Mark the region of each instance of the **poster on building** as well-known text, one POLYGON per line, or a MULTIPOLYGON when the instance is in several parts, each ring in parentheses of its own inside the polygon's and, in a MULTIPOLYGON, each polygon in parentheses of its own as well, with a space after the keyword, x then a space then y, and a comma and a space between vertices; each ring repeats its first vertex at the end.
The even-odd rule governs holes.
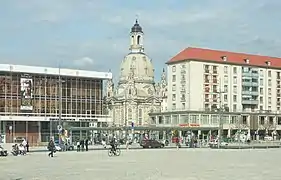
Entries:
POLYGON ((33 110, 32 101, 33 91, 32 93, 33 84, 32 79, 29 77, 23 77, 20 79, 21 87, 21 110, 33 110))

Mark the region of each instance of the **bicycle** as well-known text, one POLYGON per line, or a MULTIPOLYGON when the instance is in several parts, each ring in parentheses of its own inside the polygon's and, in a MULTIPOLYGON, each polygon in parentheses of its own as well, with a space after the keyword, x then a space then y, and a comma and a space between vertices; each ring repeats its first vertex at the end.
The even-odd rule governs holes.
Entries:
POLYGON ((115 153, 111 147, 108 151, 108 156, 110 157, 114 155, 115 156, 120 156, 121 152, 120 148, 118 148, 116 147, 115 153))

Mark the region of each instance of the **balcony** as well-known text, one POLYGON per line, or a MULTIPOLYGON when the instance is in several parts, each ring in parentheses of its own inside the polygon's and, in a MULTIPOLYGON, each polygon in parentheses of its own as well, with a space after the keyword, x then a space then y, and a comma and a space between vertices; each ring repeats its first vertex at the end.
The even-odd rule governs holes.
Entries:
POLYGON ((256 82, 242 82, 243 87, 244 86, 253 87, 257 87, 260 85, 256 82))
POLYGON ((242 72, 242 77, 251 77, 255 79, 259 77, 259 74, 258 73, 248 72, 242 72))
POLYGON ((182 83, 180 84, 186 84, 186 81, 184 80, 179 81, 182 83))
POLYGON ((242 100, 242 104, 253 105, 258 105, 259 103, 259 101, 257 100, 242 100))
POLYGON ((249 95, 258 96, 259 94, 259 92, 257 91, 242 91, 242 95, 249 95))

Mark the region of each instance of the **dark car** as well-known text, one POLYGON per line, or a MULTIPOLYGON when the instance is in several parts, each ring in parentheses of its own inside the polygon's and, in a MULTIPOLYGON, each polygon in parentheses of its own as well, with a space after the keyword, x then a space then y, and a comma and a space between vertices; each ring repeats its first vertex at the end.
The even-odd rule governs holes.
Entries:
POLYGON ((163 148, 165 146, 164 143, 162 143, 156 140, 144 140, 142 141, 141 141, 140 145, 144 148, 163 148))

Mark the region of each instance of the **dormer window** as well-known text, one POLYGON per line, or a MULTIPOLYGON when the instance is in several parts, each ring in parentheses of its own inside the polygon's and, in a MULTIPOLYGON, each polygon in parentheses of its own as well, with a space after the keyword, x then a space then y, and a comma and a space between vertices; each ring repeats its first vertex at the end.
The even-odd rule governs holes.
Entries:
POLYGON ((249 59, 244 59, 245 63, 249 64, 249 59))
POLYGON ((227 57, 226 56, 222 56, 221 58, 223 61, 227 61, 227 57))
POLYGON ((271 62, 270 61, 266 61, 266 65, 269 66, 271 65, 271 62))

